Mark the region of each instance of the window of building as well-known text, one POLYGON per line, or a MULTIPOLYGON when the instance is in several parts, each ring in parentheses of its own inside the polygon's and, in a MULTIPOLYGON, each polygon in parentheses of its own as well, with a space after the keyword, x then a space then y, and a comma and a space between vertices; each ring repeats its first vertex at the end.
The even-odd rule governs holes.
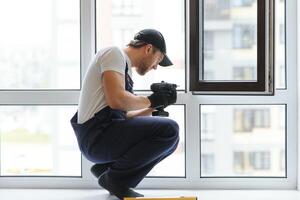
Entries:
POLYGON ((271 164, 271 159, 270 152, 263 152, 265 151, 259 152, 249 152, 245 151, 247 152, 234 152, 234 168, 235 172, 240 174, 244 173, 253 174, 263 174, 264 172, 265 171, 270 170, 271 164))
POLYGON ((234 110, 234 122, 235 132, 252 132, 256 128, 266 128, 270 127, 270 111, 267 109, 258 110, 256 109, 238 109, 234 110))
POLYGON ((255 36, 256 32, 255 30, 255 26, 247 24, 235 24, 233 27, 233 48, 236 49, 250 49, 254 47, 255 43, 255 36))
POLYGON ((249 157, 250 162, 249 163, 251 167, 255 170, 269 170, 270 168, 270 163, 271 157, 270 152, 250 152, 249 157))

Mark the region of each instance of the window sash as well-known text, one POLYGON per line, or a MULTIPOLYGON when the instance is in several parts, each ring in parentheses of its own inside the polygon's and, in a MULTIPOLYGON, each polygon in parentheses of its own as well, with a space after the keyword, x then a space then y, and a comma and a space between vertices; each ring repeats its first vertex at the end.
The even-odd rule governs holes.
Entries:
MULTIPOLYGON (((269 16, 266 16, 266 8, 267 4, 266 1, 257 1, 258 6, 257 7, 258 10, 257 25, 257 81, 210 81, 204 80, 204 58, 202 50, 200 46, 204 41, 204 36, 203 32, 204 20, 203 1, 194 0, 190 0, 190 90, 194 92, 224 92, 227 94, 237 92, 263 92, 269 95, 274 95, 271 83, 266 77, 266 65, 267 59, 266 61, 266 56, 270 56, 270 59, 272 59, 272 51, 267 55, 266 48, 267 41, 266 37, 267 35, 266 22, 269 18, 269 16), (202 2, 202 5, 199 3, 202 2), (200 25, 199 20, 201 23, 200 25)), ((273 30, 269 32, 273 35, 273 30)), ((219 93, 212 93, 217 94, 219 93)))

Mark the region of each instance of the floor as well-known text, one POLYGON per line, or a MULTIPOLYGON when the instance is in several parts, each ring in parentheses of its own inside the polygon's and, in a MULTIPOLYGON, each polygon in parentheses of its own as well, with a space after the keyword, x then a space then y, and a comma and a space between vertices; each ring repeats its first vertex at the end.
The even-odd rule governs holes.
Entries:
MULTIPOLYGON (((197 196, 199 200, 270 200, 300 200, 300 192, 291 190, 225 190, 136 190, 141 193, 142 193, 147 197, 168 197, 191 196, 197 196)), ((0 199, 3 200, 117 200, 117 198, 109 195, 106 191, 102 190, 74 190, 60 189, 62 190, 54 189, 0 189, 0 199)))

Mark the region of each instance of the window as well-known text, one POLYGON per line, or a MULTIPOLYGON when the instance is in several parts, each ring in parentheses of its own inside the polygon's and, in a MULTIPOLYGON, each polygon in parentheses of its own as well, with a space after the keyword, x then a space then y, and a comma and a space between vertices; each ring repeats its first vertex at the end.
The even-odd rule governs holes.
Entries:
POLYGON ((74 98, 81 88, 80 21, 80 0, 47 0, 43 1, 35 0, 24 1, 20 0, 0 1, 0 24, 1 28, 0 37, 0 72, 2 76, 0 80, 1 99, 0 106, 0 176, 12 177, 15 182, 21 176, 25 176, 38 178, 42 176, 48 178, 54 177, 76 178, 81 177, 81 156, 75 136, 70 126, 69 120, 76 110, 74 98))
POLYGON ((285 109, 285 105, 200 105, 201 118, 208 113, 214 116, 213 118, 207 118, 206 122, 201 119, 200 147, 201 156, 209 154, 213 155, 214 159, 214 163, 210 166, 203 166, 208 164, 202 161, 201 166, 201 178, 242 177, 254 178, 257 177, 286 177, 286 166, 282 167, 282 163, 279 163, 280 159, 285 159, 285 155, 280 153, 283 149, 284 153, 287 147, 285 141, 285 128, 278 127, 278 119, 282 117, 286 117, 285 109), (214 135, 213 140, 206 140, 202 137, 205 124, 214 124, 214 135), (215 168, 209 174, 203 171, 209 168, 215 168))
POLYGON ((170 117, 178 122, 180 129, 180 142, 175 152, 155 167, 139 185, 140 188, 241 189, 296 189, 298 166, 294 163, 297 159, 297 117, 296 106, 297 92, 296 53, 296 9, 291 9, 287 16, 285 8, 297 8, 297 1, 275 0, 276 7, 271 4, 275 1, 223 0, 156 0, 152 1, 142 0, 104 0, 80 1, 80 5, 71 0, 48 0, 41 3, 36 0, 13 0, 0 2, 0 24, 3 30, 0 34, 0 71, 3 77, 0 82, 0 170, 1 176, 0 187, 37 188, 69 188, 80 187, 89 188, 97 185, 97 181, 89 172, 91 163, 81 156, 69 122, 70 117, 76 111, 81 82, 91 58, 100 48, 112 45, 123 47, 139 29, 152 27, 158 29, 165 35, 168 55, 176 63, 173 67, 160 69, 142 78, 134 75, 135 92, 145 96, 150 94, 149 87, 151 83, 163 81, 177 83, 179 91, 176 105, 167 107, 170 117), (242 30, 249 30, 252 25, 254 33, 245 31, 247 40, 243 40, 242 30), (275 78, 271 79, 273 69, 265 67, 262 63, 275 67, 275 78), (271 16, 274 16, 275 30, 268 29, 273 22, 271 16), (238 40, 238 48, 234 47, 234 39, 238 40), (272 55, 273 46, 276 55, 273 62, 272 55), (274 96, 270 95, 274 84, 274 96), (21 27, 24 34, 19 35, 21 27), (47 159, 41 155, 46 155, 51 158, 47 159), (264 33, 260 30, 271 30, 264 33), (11 53, 14 48, 17 53, 11 53), (42 51, 31 50, 36 48, 42 51))
POLYGON ((1 28, 0 39, 0 74, 6 74, 0 80, 0 89, 5 90, 31 90, 54 89, 80 89, 80 24, 79 1, 61 0, 63 1, 53 0, 45 0, 45 1, 31 0, 27 1, 15 0, 0 2, 0 24, 1 28))
POLYGON ((109 46, 117 46, 123 49, 133 38, 134 34, 143 29, 148 28, 154 28, 160 31, 164 36, 166 43, 168 57, 173 61, 173 66, 164 68, 160 67, 156 71, 151 71, 144 76, 139 76, 133 69, 134 91, 150 91, 150 85, 154 82, 160 82, 163 80, 170 83, 174 83, 178 85, 178 90, 185 90, 186 86, 185 82, 185 12, 184 8, 185 1, 179 0, 155 0, 151 1, 147 0, 96 0, 96 41, 97 39, 96 50, 109 46), (130 7, 130 10, 139 9, 139 16, 134 12, 126 12, 130 7), (169 21, 175 21, 177 26, 173 26, 169 21), (122 13, 121 17, 114 13, 122 13), (167 13, 165 8, 168 8, 167 13))
POLYGON ((273 95, 274 88, 272 83, 273 81, 273 43, 267 38, 273 38, 273 30, 269 28, 270 32, 266 33, 266 27, 271 27, 272 21, 266 21, 267 13, 266 8, 272 11, 273 4, 265 1, 242 1, 231 4, 231 1, 196 1, 192 0, 190 4, 190 16, 191 20, 190 29, 190 50, 191 54, 190 61, 190 90, 195 94, 237 94, 256 93, 267 95, 273 95), (254 75, 251 80, 234 80, 233 67, 240 64, 254 67, 254 75), (213 71, 214 74, 213 79, 208 79, 205 75, 207 70, 213 71), (213 44, 209 44, 213 33, 214 43, 218 45, 213 50, 208 51, 213 44), (207 52, 211 52, 213 58, 207 56, 207 52))
POLYGON ((69 122, 77 107, 71 106, 0 106, 0 118, 1 122, 0 135, 0 140, 1 144, 0 153, 1 163, 0 161, 1 176, 81 176, 81 154, 77 145, 77 141, 69 122))

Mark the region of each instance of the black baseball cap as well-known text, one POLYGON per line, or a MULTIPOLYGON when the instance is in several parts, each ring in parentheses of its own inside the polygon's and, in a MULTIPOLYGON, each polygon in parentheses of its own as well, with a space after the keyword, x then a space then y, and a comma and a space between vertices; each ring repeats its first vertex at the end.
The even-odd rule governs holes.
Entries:
POLYGON ((151 44, 157 48, 164 54, 164 58, 163 59, 159 64, 159 65, 164 67, 168 66, 173 65, 173 64, 166 54, 166 46, 164 38, 162 34, 158 31, 154 29, 145 29, 140 31, 134 36, 134 40, 143 41, 143 42, 151 44))

